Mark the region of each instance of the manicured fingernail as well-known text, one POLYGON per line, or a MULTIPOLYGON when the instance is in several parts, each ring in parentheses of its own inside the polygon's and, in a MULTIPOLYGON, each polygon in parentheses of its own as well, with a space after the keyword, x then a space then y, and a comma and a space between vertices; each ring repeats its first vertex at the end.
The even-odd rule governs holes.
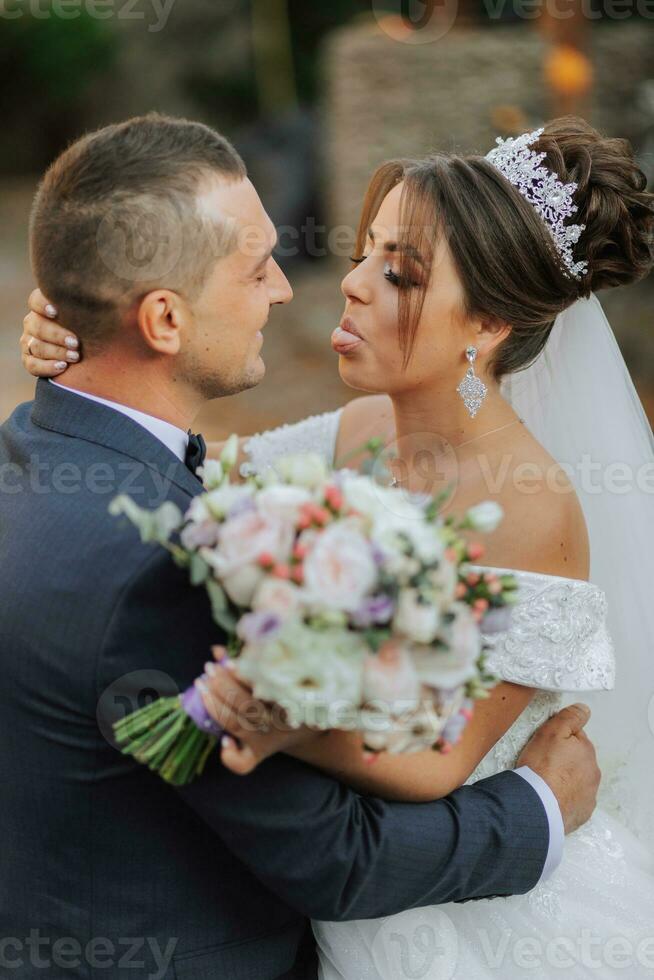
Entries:
POLYGON ((209 695, 209 690, 205 682, 204 676, 199 678, 195 681, 195 686, 201 693, 205 695, 209 695))
POLYGON ((57 315, 57 311, 55 307, 51 304, 47 304, 45 307, 45 312, 47 316, 54 319, 57 315))
POLYGON ((74 363, 79 361, 80 357, 79 353, 71 350, 67 354, 67 361, 74 363))
POLYGON ((221 739, 221 744, 222 748, 230 748, 235 746, 235 742, 231 736, 224 734, 221 739))
POLYGON ((216 672, 216 665, 211 662, 207 662, 204 666, 205 673, 210 677, 214 676, 216 672))
POLYGON ((65 337, 65 345, 69 348, 73 350, 79 348, 79 343, 78 339, 72 336, 65 337))
POLYGON ((54 367, 55 367, 57 371, 61 371, 65 370, 68 366, 66 362, 55 362, 54 367))

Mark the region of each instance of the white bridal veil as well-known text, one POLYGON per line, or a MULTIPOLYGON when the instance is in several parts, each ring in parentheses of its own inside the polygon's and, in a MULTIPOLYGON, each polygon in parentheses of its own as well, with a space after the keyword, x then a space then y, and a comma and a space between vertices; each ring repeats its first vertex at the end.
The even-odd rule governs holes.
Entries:
POLYGON ((594 712, 587 730, 596 744, 604 781, 599 800, 650 845, 654 846, 654 571, 654 437, 611 328, 596 295, 577 302, 558 317, 545 349, 531 367, 504 379, 501 390, 541 444, 565 468, 578 493, 588 526, 591 549, 591 578, 608 596, 609 624, 616 648, 617 679, 615 692, 583 696, 594 712))

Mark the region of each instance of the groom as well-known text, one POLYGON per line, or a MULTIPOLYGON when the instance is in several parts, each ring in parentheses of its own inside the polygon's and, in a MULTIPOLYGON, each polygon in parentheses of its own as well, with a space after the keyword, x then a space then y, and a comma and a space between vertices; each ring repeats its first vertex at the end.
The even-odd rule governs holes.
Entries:
POLYGON ((83 343, 85 357, 57 382, 39 380, 35 402, 20 406, 0 430, 0 677, 0 773, 2 777, 0 907, 0 972, 6 977, 143 977, 192 980, 315 980, 317 962, 308 919, 341 920, 382 917, 419 906, 528 892, 559 862, 563 835, 586 821, 593 810, 599 779, 593 748, 582 730, 588 715, 581 705, 568 708, 545 725, 523 753, 520 772, 504 772, 432 804, 392 804, 358 795, 329 777, 280 754, 243 779, 223 769, 215 756, 201 779, 178 791, 114 749, 111 723, 153 697, 177 693, 200 674, 218 635, 204 590, 194 589, 162 550, 145 548, 134 531, 108 516, 108 501, 125 491, 147 508, 165 497, 184 509, 202 488, 194 472, 202 455, 201 441, 186 434, 204 402, 254 386, 262 379, 261 334, 273 305, 290 302, 292 289, 274 260, 275 231, 233 147, 201 124, 152 116, 103 129, 76 142, 52 165, 37 194, 31 225, 32 257, 38 284, 83 343))

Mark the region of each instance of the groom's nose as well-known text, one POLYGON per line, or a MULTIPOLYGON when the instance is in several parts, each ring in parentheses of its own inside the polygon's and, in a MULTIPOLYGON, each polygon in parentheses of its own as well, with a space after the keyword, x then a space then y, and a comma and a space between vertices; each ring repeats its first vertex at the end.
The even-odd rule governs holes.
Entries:
POLYGON ((270 276, 270 287, 271 305, 286 304, 290 302, 293 298, 293 290, 286 276, 281 269, 276 261, 273 258, 270 276))

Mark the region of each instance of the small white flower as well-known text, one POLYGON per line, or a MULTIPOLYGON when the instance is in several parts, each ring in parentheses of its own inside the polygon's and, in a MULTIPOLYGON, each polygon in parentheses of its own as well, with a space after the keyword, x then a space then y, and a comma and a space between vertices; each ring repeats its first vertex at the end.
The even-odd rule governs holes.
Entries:
POLYGON ((204 487, 209 491, 219 488, 225 480, 225 472, 222 464, 219 460, 211 459, 207 459, 202 467, 198 468, 198 474, 202 479, 204 487))
POLYGON ((235 506, 253 498, 254 488, 247 484, 241 485, 226 483, 216 489, 212 490, 200 498, 211 516, 219 520, 224 519, 235 506))
POLYGON ((493 501, 486 501, 469 509, 466 515, 466 521, 471 529, 487 533, 494 531, 499 525, 503 519, 504 515, 504 511, 500 505, 493 501))
POLYGON ((430 570, 427 575, 430 584, 433 589, 438 601, 439 607, 442 612, 446 612, 455 600, 456 596, 456 590, 458 583, 458 568, 456 564, 448 559, 443 555, 440 561, 438 568, 430 570))
POLYGON ((237 462, 239 451, 239 439, 236 434, 232 434, 226 442, 221 453, 220 460, 225 472, 228 473, 233 469, 237 462))
POLYGON ((281 482, 303 487, 311 490, 317 488, 326 482, 329 474, 325 459, 317 453, 308 453, 288 456, 276 460, 273 468, 281 482))
POLYGON ((400 591, 397 611, 393 621, 393 626, 396 632, 414 642, 422 644, 431 644, 438 634, 440 623, 440 612, 436 604, 428 601, 420 601, 418 591, 413 588, 405 588, 400 591))

